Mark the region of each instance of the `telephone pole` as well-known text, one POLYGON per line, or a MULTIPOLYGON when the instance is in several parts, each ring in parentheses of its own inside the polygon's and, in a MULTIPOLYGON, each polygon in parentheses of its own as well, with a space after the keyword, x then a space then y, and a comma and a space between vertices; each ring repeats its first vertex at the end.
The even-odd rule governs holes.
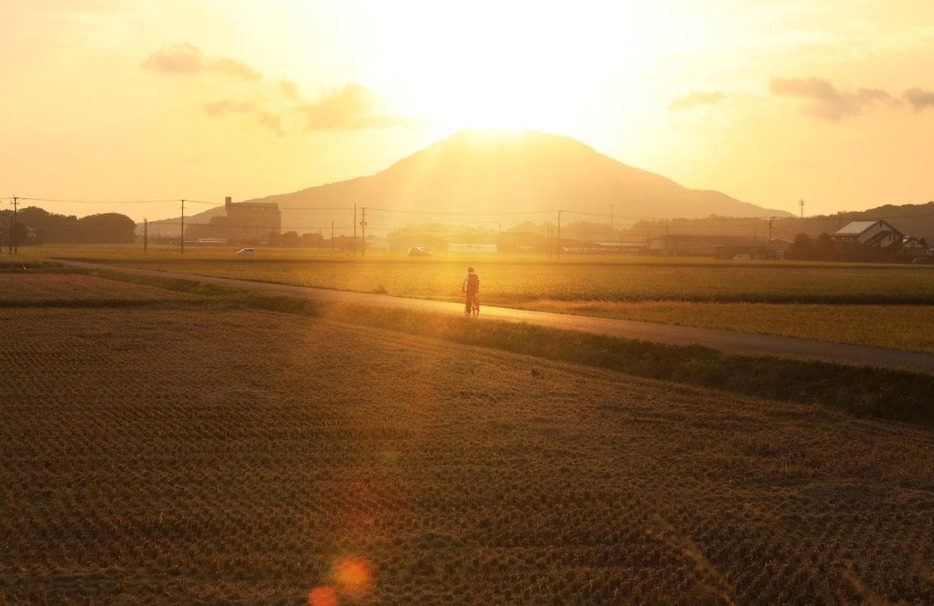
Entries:
POLYGON ((354 216, 353 221, 353 242, 352 249, 354 258, 356 256, 357 240, 356 242, 357 220, 357 206, 355 202, 353 212, 354 216))
POLYGON ((185 213, 184 209, 185 201, 183 198, 181 201, 181 240, 180 238, 181 246, 181 254, 184 254, 184 217, 185 213))
POLYGON ((18 203, 18 199, 15 195, 12 200, 13 208, 13 215, 11 220, 10 249, 11 254, 14 253, 18 253, 18 244, 16 236, 16 222, 18 203))
POLYGON ((366 243, 365 238, 365 229, 367 224, 366 219, 366 207, 362 207, 362 214, 360 223, 361 229, 361 236, 362 240, 361 251, 361 257, 365 256, 366 243))
POLYGON ((771 247, 773 227, 773 222, 776 217, 769 217, 768 220, 769 227, 768 238, 768 250, 771 251, 771 247))
POLYGON ((800 218, 804 219, 804 214, 805 200, 801 198, 799 202, 800 206, 800 218))
POLYGON ((560 260, 561 246, 561 215, 564 210, 558 210, 557 215, 557 244, 556 255, 560 260))

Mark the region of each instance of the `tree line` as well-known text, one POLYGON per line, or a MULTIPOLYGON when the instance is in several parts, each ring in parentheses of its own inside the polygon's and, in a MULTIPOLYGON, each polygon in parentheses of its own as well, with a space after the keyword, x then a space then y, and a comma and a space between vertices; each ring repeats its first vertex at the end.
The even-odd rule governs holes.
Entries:
POLYGON ((51 213, 37 207, 27 207, 14 214, 11 210, 0 211, 0 244, 7 245, 11 242, 11 233, 15 238, 16 246, 47 244, 90 244, 113 244, 134 243, 136 223, 125 215, 117 213, 108 213, 94 214, 80 218, 76 216, 51 213))

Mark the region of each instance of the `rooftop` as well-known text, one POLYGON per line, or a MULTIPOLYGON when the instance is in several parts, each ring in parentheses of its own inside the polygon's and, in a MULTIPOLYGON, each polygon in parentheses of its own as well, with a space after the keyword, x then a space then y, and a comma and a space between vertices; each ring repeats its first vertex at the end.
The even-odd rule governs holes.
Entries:
POLYGON ((855 221, 848 224, 836 232, 836 235, 858 235, 880 222, 878 221, 855 221))

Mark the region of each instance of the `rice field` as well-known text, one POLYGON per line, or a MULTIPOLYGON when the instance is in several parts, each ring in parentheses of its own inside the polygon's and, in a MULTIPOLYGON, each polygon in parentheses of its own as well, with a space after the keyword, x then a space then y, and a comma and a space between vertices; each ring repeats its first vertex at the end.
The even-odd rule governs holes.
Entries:
POLYGON ((17 343, 0 351, 6 378, 0 386, 0 603, 199 603, 363 604, 934 603, 934 436, 928 429, 630 377, 621 374, 277 312, 211 308, 196 297, 82 275, 0 275, 0 322, 17 343))
POLYGON ((483 304, 568 313, 582 313, 609 317, 879 346, 934 353, 934 266, 780 262, 741 262, 677 258, 568 256, 557 260, 524 255, 491 255, 481 258, 444 254, 429 258, 409 258, 397 253, 368 253, 365 257, 287 249, 260 250, 255 258, 238 257, 226 249, 193 249, 181 255, 177 249, 160 248, 144 253, 140 248, 112 247, 59 248, 47 247, 29 253, 37 256, 93 259, 111 263, 197 274, 449 301, 460 300, 460 283, 467 264, 475 265, 481 276, 483 304))

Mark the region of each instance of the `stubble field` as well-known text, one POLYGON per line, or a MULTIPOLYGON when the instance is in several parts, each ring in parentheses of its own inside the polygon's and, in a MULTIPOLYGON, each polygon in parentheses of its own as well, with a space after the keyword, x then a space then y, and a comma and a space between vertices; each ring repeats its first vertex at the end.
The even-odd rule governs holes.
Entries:
POLYGON ((740 262, 696 258, 578 255, 556 259, 533 255, 473 255, 441 253, 429 258, 408 258, 403 253, 369 252, 365 257, 297 249, 259 248, 256 257, 237 257, 230 248, 194 247, 179 255, 178 248, 154 247, 145 253, 138 247, 48 247, 39 247, 32 253, 42 257, 81 258, 104 263, 205 275, 459 302, 461 278, 467 265, 476 265, 481 276, 483 304, 588 315, 858 344, 934 353, 934 266, 915 265, 756 261, 740 262))
POLYGON ((521 603, 931 603, 934 599, 934 440, 931 430, 709 391, 284 313, 210 308, 198 297, 84 276, 0 274, 4 293, 17 292, 17 305, 0 307, 0 327, 17 345, 0 351, 5 378, 0 384, 0 600, 15 603, 162 603, 227 602, 376 604, 521 603), (42 288, 34 306, 23 293, 42 288))

